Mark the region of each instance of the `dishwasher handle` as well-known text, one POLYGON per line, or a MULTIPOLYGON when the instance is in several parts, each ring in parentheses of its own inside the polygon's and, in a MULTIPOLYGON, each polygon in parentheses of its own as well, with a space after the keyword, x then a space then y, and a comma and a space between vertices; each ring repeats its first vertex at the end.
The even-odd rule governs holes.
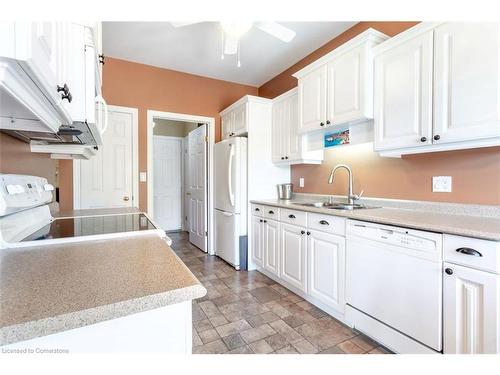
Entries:
POLYGON ((457 249, 456 248, 456 252, 466 255, 469 255, 477 257, 482 257, 483 255, 478 251, 474 249, 466 247, 462 247, 457 249))

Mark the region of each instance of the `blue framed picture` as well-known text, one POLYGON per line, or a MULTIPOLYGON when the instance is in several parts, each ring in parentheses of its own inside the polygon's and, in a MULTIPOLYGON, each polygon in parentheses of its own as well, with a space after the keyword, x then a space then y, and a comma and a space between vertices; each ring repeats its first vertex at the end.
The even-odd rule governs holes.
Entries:
POLYGON ((325 134, 324 139, 324 146, 325 148, 348 144, 350 143, 350 139, 349 130, 344 130, 342 131, 341 131, 330 133, 325 134))

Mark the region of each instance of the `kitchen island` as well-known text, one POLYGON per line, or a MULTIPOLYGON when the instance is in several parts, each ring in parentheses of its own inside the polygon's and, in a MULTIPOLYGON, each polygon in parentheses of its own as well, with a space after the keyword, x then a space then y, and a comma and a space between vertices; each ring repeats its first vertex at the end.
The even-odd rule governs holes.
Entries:
POLYGON ((91 241, 3 250, 0 254, 0 344, 4 353, 27 348, 56 348, 76 352, 143 352, 190 353, 192 345, 192 321, 191 300, 205 296, 206 290, 162 238, 155 235, 144 236, 91 241))

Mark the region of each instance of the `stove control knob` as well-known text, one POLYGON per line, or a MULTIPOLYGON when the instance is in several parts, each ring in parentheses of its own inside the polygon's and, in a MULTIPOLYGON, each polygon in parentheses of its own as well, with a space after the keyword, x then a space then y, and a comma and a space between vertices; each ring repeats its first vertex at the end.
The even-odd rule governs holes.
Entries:
POLYGON ((25 193, 25 188, 21 185, 16 185, 16 189, 18 195, 19 194, 25 193))
POLYGON ((13 195, 17 194, 17 189, 16 185, 8 185, 7 184, 6 189, 9 195, 13 195))

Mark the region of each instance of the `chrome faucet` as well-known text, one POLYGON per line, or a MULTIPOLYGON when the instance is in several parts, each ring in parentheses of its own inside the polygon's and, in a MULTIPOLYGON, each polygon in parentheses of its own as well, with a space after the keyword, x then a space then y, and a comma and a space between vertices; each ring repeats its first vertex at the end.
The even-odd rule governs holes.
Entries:
POLYGON ((352 171, 349 166, 348 166, 344 164, 337 164, 332 170, 329 177, 328 182, 330 184, 332 184, 334 180, 334 176, 337 169, 343 168, 347 170, 348 172, 348 195, 347 197, 349 206, 350 205, 354 205, 354 201, 360 199, 360 198, 363 193, 363 191, 358 195, 353 194, 353 186, 352 171))

